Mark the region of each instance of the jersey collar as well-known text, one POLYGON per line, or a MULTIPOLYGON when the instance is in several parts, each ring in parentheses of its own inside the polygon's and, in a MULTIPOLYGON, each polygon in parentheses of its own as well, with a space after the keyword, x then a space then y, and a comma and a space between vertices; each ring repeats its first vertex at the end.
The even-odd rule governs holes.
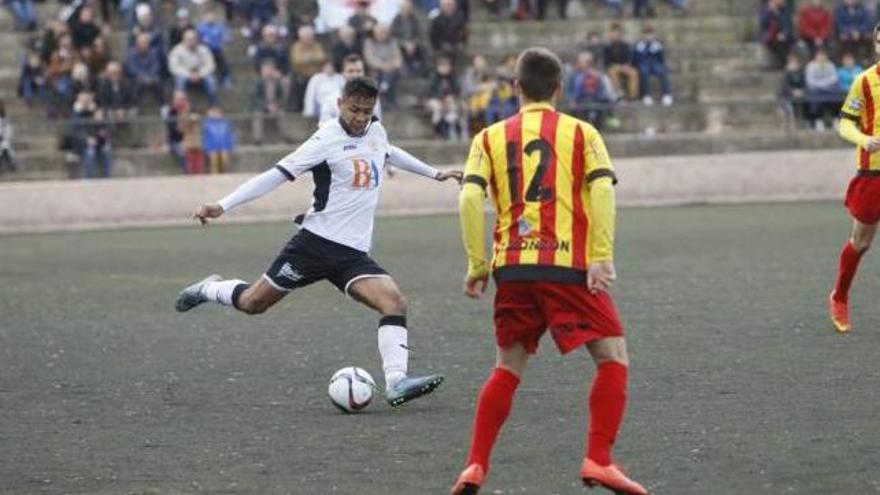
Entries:
POLYGON ((522 106, 519 112, 521 113, 537 111, 542 111, 547 110, 554 111, 555 109, 552 104, 545 102, 535 102, 522 106))
POLYGON ((358 134, 354 133, 348 126, 341 117, 338 118, 338 122, 341 127, 344 131, 349 137, 362 137, 366 135, 370 128, 373 123, 378 121, 380 119, 374 115, 371 117, 370 121, 364 129, 362 133, 358 134))

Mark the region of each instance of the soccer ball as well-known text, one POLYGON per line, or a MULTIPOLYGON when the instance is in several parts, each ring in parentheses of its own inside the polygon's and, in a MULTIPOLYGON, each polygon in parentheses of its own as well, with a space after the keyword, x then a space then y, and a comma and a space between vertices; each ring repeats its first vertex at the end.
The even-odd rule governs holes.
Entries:
POLYGON ((346 367, 335 372, 330 380, 328 391, 330 399, 334 406, 347 413, 356 413, 367 407, 371 402, 376 385, 370 374, 358 367, 346 367))

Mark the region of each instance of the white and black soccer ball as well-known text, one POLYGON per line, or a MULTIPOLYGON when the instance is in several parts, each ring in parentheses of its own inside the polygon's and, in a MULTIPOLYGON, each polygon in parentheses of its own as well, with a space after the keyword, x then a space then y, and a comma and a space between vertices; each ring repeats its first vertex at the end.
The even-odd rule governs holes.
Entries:
POLYGON ((330 380, 328 391, 330 399, 334 406, 347 413, 354 413, 359 412, 368 406, 371 402, 376 385, 370 374, 361 368, 355 367, 346 367, 335 372, 330 380))

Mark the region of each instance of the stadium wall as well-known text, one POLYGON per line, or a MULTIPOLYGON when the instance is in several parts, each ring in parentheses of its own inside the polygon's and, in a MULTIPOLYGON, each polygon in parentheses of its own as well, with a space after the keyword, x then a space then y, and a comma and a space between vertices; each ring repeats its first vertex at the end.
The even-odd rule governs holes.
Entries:
MULTIPOLYGON (((621 159, 614 162, 620 182, 618 189, 618 204, 622 206, 641 206, 841 199, 854 169, 852 152, 844 150, 794 151, 621 159)), ((240 173, 220 176, 123 178, 111 180, 26 182, 0 184, 0 233, 39 232, 192 224, 191 214, 199 203, 221 198, 249 176, 240 173)), ((424 178, 402 172, 385 183, 379 210, 381 215, 418 215, 454 212, 457 208, 457 187, 451 183, 434 183, 424 178)), ((309 178, 285 187, 264 198, 240 208, 223 221, 248 222, 290 219, 308 208, 312 188, 309 178)))

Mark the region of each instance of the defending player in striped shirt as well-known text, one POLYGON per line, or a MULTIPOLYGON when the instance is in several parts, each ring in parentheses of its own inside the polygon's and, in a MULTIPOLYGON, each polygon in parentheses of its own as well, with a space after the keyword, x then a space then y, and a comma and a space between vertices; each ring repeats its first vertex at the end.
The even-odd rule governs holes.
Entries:
POLYGON ((493 310, 498 358, 495 369, 484 385, 477 402, 470 450, 466 467, 451 490, 454 495, 476 494, 489 470, 489 455, 499 432, 510 411, 513 397, 530 355, 536 351, 541 336, 548 328, 562 354, 585 346, 598 367, 589 395, 590 415, 586 454, 579 475, 587 485, 600 485, 622 494, 643 495, 647 490, 629 478, 615 465, 610 453, 625 410, 628 363, 624 332, 608 290, 615 279, 613 244, 615 211, 614 174, 603 140, 592 126, 553 109, 561 91, 561 63, 556 55, 542 47, 525 50, 518 59, 516 89, 523 105, 519 113, 482 131, 475 138, 467 161, 460 205, 463 240, 468 259, 465 293, 475 299, 484 292, 491 271, 498 286, 493 310), (491 267, 485 259, 483 201, 489 191, 497 216, 494 232, 494 251, 491 267))

